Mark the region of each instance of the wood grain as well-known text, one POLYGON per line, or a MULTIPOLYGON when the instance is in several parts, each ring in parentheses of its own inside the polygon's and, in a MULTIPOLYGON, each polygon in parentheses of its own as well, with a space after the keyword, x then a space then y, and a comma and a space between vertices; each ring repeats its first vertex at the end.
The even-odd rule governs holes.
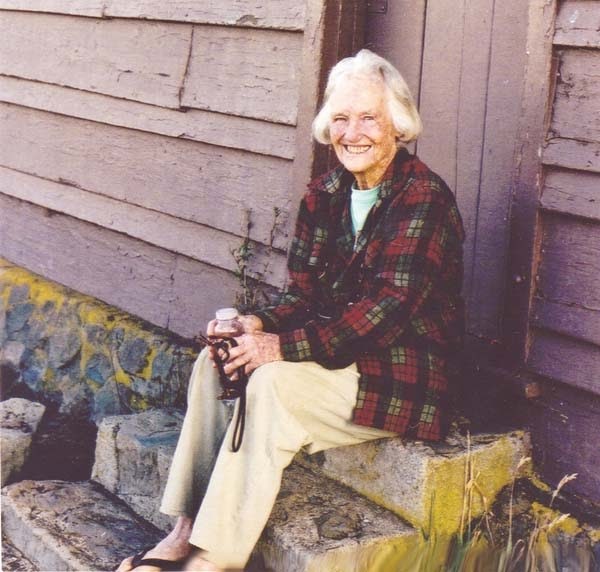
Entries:
MULTIPOLYGON (((457 110, 457 123, 455 156, 456 166, 456 195, 466 234, 464 246, 465 274, 463 291, 466 300, 470 300, 472 294, 475 257, 478 240, 478 206, 480 200, 482 172, 482 155, 484 150, 490 59, 490 50, 480 48, 484 45, 489 45, 491 41, 493 20, 493 3, 488 1, 475 3, 465 2, 464 29, 461 47, 462 59, 459 90, 460 96, 460 104, 457 110)), ((476 309, 471 303, 468 307, 468 322, 475 324, 473 313, 476 309)))
POLYGON ((374 13, 368 15, 366 30, 366 46, 387 59, 400 71, 407 83, 416 102, 418 102, 420 93, 423 41, 423 32, 425 23, 426 5, 426 0, 397 0, 388 3, 388 10, 385 14, 374 13))
POLYGON ((205 328, 205 324, 213 317, 215 308, 231 305, 239 286, 234 276, 230 273, 170 252, 118 233, 8 197, 0 193, 0 210, 4 215, 0 221, 0 249, 7 260, 83 293, 90 295, 183 336, 190 337, 205 328))
POLYGON ((188 22, 204 24, 281 29, 285 30, 303 30, 305 3, 292 0, 279 0, 275 3, 258 0, 235 0, 235 2, 224 2, 220 0, 170 0, 166 3, 162 0, 0 0, 0 10, 28 11, 99 17, 116 17, 140 19, 188 22))
POLYGON ((598 504, 600 500, 600 449, 597 438, 600 424, 600 397, 559 383, 546 383, 542 398, 536 401, 529 415, 534 446, 534 462, 544 481, 555 487, 566 474, 578 473, 577 478, 565 487, 564 492, 577 494, 598 504))
POLYGON ((559 74, 553 111, 551 128, 554 137, 559 137, 583 141, 600 142, 600 50, 579 50, 562 50, 557 53, 560 59, 559 74))
POLYGON ((443 2, 427 3, 426 22, 424 37, 422 71, 420 90, 420 111, 424 125, 424 131, 417 144, 417 152, 422 159, 447 182, 453 190, 457 189, 457 177, 456 154, 458 123, 458 111, 460 104, 460 84, 462 61, 462 46, 464 30, 464 2, 455 3, 443 2), (449 21, 453 22, 453 26, 448 26, 449 21))
MULTIPOLYGON (((242 238, 202 225, 126 203, 70 186, 54 182, 0 167, 0 192, 15 198, 27 201, 41 207, 92 223, 104 228, 122 233, 168 251, 233 272, 238 270, 232 252, 241 246, 242 238)), ((284 253, 268 250, 253 242, 251 246, 253 253, 248 265, 248 274, 278 287, 283 285, 286 273, 286 261, 284 253)))
POLYGON ((597 1, 583 0, 563 0, 560 4, 556 22, 554 41, 555 44, 585 47, 600 47, 600 35, 598 32, 600 29, 600 5, 597 1))
POLYGON ((296 121, 299 81, 299 68, 302 45, 302 34, 297 33, 199 26, 194 31, 190 64, 181 101, 184 106, 293 125, 296 121))
POLYGON ((543 151, 543 162, 548 165, 591 172, 600 173, 600 141, 592 142, 580 141, 571 139, 553 138, 548 143, 543 151))
POLYGON ((199 110, 175 110, 54 85, 4 76, 0 76, 0 101, 107 124, 227 147, 289 159, 293 159, 295 152, 295 129, 289 126, 199 110))
POLYGON ((546 214, 543 218, 543 232, 537 292, 539 296, 552 301, 575 305, 597 311, 600 307, 600 288, 598 288, 598 278, 600 274, 600 225, 582 219, 546 214))
POLYGON ((549 168, 546 172, 541 200, 541 208, 567 214, 593 219, 600 222, 600 174, 549 168))
MULTIPOLYGON (((291 161, 95 123, 6 104, 0 104, 0 131, 11 144, 0 147, 0 165, 57 182, 61 182, 122 201, 242 236, 246 234, 247 210, 251 210, 252 237, 265 244, 269 243, 274 221, 274 208, 280 209, 282 228, 290 211, 289 189, 291 174, 291 161)), ((275 245, 284 250, 288 239, 279 232, 275 238, 275 245)))
POLYGON ((483 142, 479 201, 477 209, 477 230, 472 267, 472 284, 471 295, 468 301, 470 329, 485 337, 497 338, 500 334, 500 326, 506 288, 509 238, 509 219, 515 163, 515 154, 517 149, 523 89, 527 65, 526 47, 528 39, 529 3, 517 1, 495 3, 490 50, 491 51, 483 142))
POLYGON ((143 22, 132 20, 107 20, 40 14, 4 12, 0 21, 0 73, 7 75, 46 82, 167 107, 179 108, 179 93, 185 72, 191 41, 191 25, 156 22, 143 22))
POLYGON ((590 308, 572 303, 557 302, 543 298, 537 297, 534 301, 532 316, 532 322, 534 326, 549 330, 600 346, 600 308, 590 308))
POLYGON ((205 24, 279 29, 284 30, 302 30, 305 19, 305 6, 306 2, 294 0, 279 0, 275 2, 266 2, 262 0, 235 0, 235 2, 218 0, 178 0, 166 2, 162 0, 104 0, 106 16, 147 19, 186 21, 205 24))
POLYGON ((104 0, 0 0, 0 10, 28 11, 37 12, 53 13, 95 17, 99 18, 103 16, 104 4, 104 0))
POLYGON ((527 364, 529 368, 540 374, 578 388, 600 395, 600 346, 583 342, 544 330, 536 329, 533 333, 533 341, 527 364))

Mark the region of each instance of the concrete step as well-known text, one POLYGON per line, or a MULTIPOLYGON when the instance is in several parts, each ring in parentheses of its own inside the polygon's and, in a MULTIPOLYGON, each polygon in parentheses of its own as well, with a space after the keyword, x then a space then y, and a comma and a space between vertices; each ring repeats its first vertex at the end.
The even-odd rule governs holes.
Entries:
POLYGON ((98 484, 87 482, 72 483, 63 481, 22 481, 5 487, 2 491, 2 510, 3 532, 9 542, 20 552, 40 571, 109 571, 114 569, 122 559, 133 554, 145 546, 155 544, 162 536, 160 531, 140 518, 121 501, 105 491, 98 484))
POLYGON ((31 449, 32 439, 37 430, 46 409, 44 405, 21 398, 13 398, 0 402, 0 447, 2 451, 2 458, 0 487, 16 480, 29 456, 31 449))
MULTIPOLYGON (((383 570, 377 563, 384 561, 392 554, 407 553, 417 547, 421 535, 396 516, 364 498, 357 498, 354 491, 295 464, 287 470, 282 489, 249 569, 255 572, 337 572, 383 570)), ((31 562, 31 567, 11 568, 26 571, 112 571, 122 559, 157 541, 162 536, 156 528, 134 515, 130 509, 95 483, 72 483, 61 481, 23 481, 6 487, 2 492, 4 531, 10 544, 31 562)))
MULTIPOLYGON (((374 441, 358 445, 333 449, 313 455, 299 454, 295 461, 353 489, 377 504, 392 511, 413 525, 425 531, 435 530, 440 533, 451 534, 459 530, 465 495, 465 474, 477 476, 470 513, 473 518, 482 514, 485 505, 490 506, 499 491, 511 481, 521 458, 530 455, 529 435, 521 431, 499 434, 479 434, 469 438, 453 434, 443 442, 435 444, 405 441, 396 438, 374 441)), ((162 411, 150 411, 140 414, 107 418, 99 429, 94 478, 132 505, 138 512, 159 526, 169 527, 165 517, 157 512, 157 505, 174 449, 182 416, 162 411), (136 490, 143 503, 135 498, 136 490), (119 474, 111 467, 119 467, 119 474)))
POLYGON ((249 570, 267 570, 275 572, 372 572, 398 569, 387 566, 403 556, 419 550, 421 539, 421 534, 392 513, 358 495, 351 489, 297 464, 293 464, 285 470, 281 489, 269 520, 255 551, 249 570))
MULTIPOLYGON (((380 570, 370 566, 372 561, 405 551, 416 544, 420 535, 395 515, 357 494, 349 488, 297 464, 293 464, 285 471, 281 491, 250 567, 251 571, 298 572, 319 571, 380 570)), ((181 415, 162 411, 150 411, 139 414, 106 418, 99 428, 93 477, 127 502, 137 511, 142 507, 143 515, 162 525, 157 508, 181 422, 181 415)))
POLYGON ((179 412, 171 410, 151 410, 142 413, 107 417, 102 421, 98 431, 92 479, 98 482, 127 503, 138 514, 163 530, 170 530, 173 521, 171 517, 159 513, 158 504, 165 486, 169 468, 181 428, 183 417, 179 412))
POLYGON ((325 475, 350 487, 379 505, 392 511, 420 529, 449 535, 459 530, 464 505, 466 483, 472 475, 477 485, 474 489, 470 513, 473 518, 481 515, 486 505, 489 507, 500 490, 512 481, 520 460, 530 455, 530 442, 527 434, 521 430, 509 433, 473 435, 469 438, 456 434, 449 437, 443 442, 433 444, 405 441, 397 438, 374 441, 352 446, 332 449, 313 455, 300 454, 296 459, 302 464, 319 470, 325 475))
POLYGON ((23 555, 3 534, 2 536, 1 559, 0 558, 2 572, 39 572, 39 569, 34 566, 32 562, 23 555))

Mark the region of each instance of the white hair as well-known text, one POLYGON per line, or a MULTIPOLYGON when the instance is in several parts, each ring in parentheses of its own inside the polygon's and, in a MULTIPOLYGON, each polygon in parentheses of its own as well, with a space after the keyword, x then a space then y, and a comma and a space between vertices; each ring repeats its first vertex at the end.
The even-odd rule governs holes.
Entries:
POLYGON ((349 77, 364 76, 378 79, 382 81, 386 92, 386 99, 391 119, 398 136, 398 141, 405 144, 416 139, 422 131, 422 123, 409 89, 401 74, 390 62, 367 49, 363 49, 354 56, 343 59, 332 68, 329 74, 322 107, 313 121, 312 130, 314 138, 319 142, 325 144, 331 143, 329 130, 331 117, 329 101, 332 94, 338 86, 341 80, 349 77))

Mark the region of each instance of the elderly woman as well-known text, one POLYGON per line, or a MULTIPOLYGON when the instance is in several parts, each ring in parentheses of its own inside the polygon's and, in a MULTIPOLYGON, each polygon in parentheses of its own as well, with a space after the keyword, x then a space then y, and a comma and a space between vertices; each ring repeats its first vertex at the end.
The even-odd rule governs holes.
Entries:
POLYGON ((420 440, 440 440, 447 429, 448 393, 464 328, 461 296, 463 230, 453 195, 443 181, 403 146, 420 135, 421 123, 405 81, 390 63, 365 49, 357 55, 339 62, 330 73, 323 106, 312 125, 316 140, 333 146, 341 165, 312 183, 301 204, 289 258, 289 286, 277 305, 241 318, 245 329, 225 368, 229 375, 242 365, 248 374, 246 430, 241 448, 236 454, 230 450, 233 427, 227 428, 227 416, 215 398, 219 382, 208 351, 203 351, 196 362, 190 385, 188 408, 161 507, 162 512, 180 517, 169 536, 147 553, 124 561, 119 570, 185 569, 190 570, 243 569, 266 523, 279 490, 282 472, 299 450, 316 451, 395 435, 420 440))

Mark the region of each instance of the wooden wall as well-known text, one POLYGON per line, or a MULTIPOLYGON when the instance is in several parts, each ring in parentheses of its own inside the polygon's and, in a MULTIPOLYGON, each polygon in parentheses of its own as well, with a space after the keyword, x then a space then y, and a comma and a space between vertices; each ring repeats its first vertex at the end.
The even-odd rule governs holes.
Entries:
POLYGON ((566 473, 580 473, 569 489, 600 504, 600 450, 596 444, 600 420, 600 154, 600 3, 593 0, 535 0, 434 2, 425 0, 398 0, 394 2, 374 2, 368 18, 368 44, 394 62, 406 78, 419 103, 425 129, 416 147, 417 153, 448 182, 456 194, 466 228, 464 293, 468 310, 468 362, 474 362, 476 375, 469 382, 476 406, 481 407, 486 395, 502 396, 485 414, 504 420, 522 407, 516 403, 517 395, 541 396, 531 402, 525 418, 532 426, 539 470, 554 484, 566 473))
POLYGON ((600 478, 597 468, 600 463, 600 450, 596 444, 600 431, 600 32, 600 3, 588 0, 562 0, 558 6, 552 48, 555 72, 547 135, 542 157, 542 184, 537 218, 538 238, 527 366, 530 370, 558 383, 547 381, 538 407, 535 429, 538 445, 538 459, 547 476, 555 480, 567 473, 579 472, 572 488, 600 503, 600 478))
MULTIPOLYGON (((310 177, 314 153, 309 131, 326 62, 321 57, 324 29, 342 13, 356 12, 359 3, 347 0, 259 2, 252 0, 190 2, 146 0, 0 0, 0 248, 0 254, 13 262, 187 336, 194 334, 219 306, 230 305, 241 288, 232 251, 241 245, 251 223, 252 254, 249 271, 269 285, 282 286, 285 275, 285 252, 300 193, 310 177)), ((340 34, 336 31, 330 38, 335 44, 340 34)))
POLYGON ((424 131, 416 146, 417 153, 430 167, 441 175, 455 192, 466 228, 464 293, 467 304, 469 333, 493 341, 500 336, 506 269, 512 172, 524 71, 528 3, 519 1, 501 2, 491 0, 448 2, 429 2, 425 0, 399 0, 387 3, 387 11, 368 15, 368 45, 392 61, 405 77, 418 102, 424 125, 424 131))

